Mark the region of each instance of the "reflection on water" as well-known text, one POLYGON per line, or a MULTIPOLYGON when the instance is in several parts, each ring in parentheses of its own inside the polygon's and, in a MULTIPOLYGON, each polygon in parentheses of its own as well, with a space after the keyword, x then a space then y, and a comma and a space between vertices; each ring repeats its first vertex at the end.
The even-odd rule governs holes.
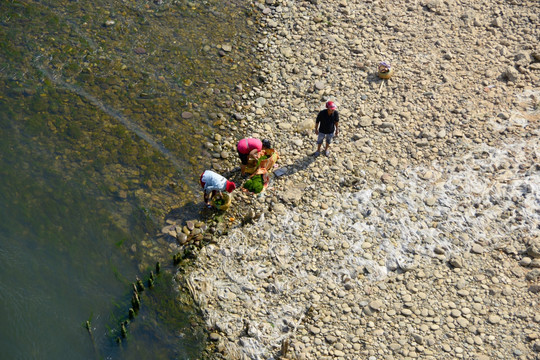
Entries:
MULTIPOLYGON (((12 1, 0 2, 0 247, 0 335, 3 340, 3 358, 180 358, 197 358, 204 344, 204 336, 190 303, 180 301, 171 273, 170 257, 176 245, 153 238, 165 215, 175 208, 192 209, 198 191, 193 173, 199 174, 204 166, 202 144, 220 122, 225 121, 234 102, 234 86, 254 67, 245 55, 250 47, 246 35, 248 10, 240 5, 218 1, 196 2, 164 0, 160 5, 146 1, 12 1), (119 323, 127 318, 134 278, 145 276, 156 260, 166 264, 154 288, 143 293, 141 312, 129 326, 128 340, 118 346, 119 323), (92 338, 84 326, 87 320, 91 322, 92 338)), ((196 217, 196 210, 186 212, 185 218, 196 217)))
POLYGON ((158 152, 165 156, 170 163, 178 170, 180 171, 188 165, 186 163, 182 164, 177 157, 176 157, 166 148, 162 144, 155 141, 151 135, 135 123, 118 111, 111 108, 104 103, 93 96, 90 95, 81 88, 65 82, 51 74, 47 70, 40 68, 47 77, 56 84, 69 90, 86 99, 97 108, 120 122, 128 130, 135 134, 158 152))

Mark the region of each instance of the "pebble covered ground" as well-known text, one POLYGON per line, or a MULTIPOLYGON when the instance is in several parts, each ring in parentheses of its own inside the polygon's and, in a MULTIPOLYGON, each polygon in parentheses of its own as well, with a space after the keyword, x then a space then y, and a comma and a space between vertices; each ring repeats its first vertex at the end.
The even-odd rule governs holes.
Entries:
POLYGON ((540 3, 536 1, 439 0, 397 1, 341 0, 269 0, 252 2, 259 26, 259 67, 252 69, 259 85, 245 89, 232 110, 235 120, 222 126, 227 136, 218 135, 206 146, 215 153, 214 168, 226 173, 238 166, 234 145, 243 135, 270 139, 281 156, 268 189, 259 197, 235 191, 230 230, 200 250, 189 275, 189 286, 206 319, 216 357, 230 359, 539 359, 540 350, 540 154, 539 137, 540 105, 540 3), (330 148, 330 155, 315 157, 314 119, 328 99, 338 103, 341 131, 330 148), (388 81, 378 78, 376 68, 380 61, 390 62, 395 73, 388 81))

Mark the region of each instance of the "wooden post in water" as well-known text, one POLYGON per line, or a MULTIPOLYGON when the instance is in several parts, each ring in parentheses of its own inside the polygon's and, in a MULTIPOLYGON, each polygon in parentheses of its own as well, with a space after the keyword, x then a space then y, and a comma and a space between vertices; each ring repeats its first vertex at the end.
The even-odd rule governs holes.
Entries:
POLYGON ((100 359, 99 353, 97 347, 95 340, 93 336, 92 327, 91 329, 91 324, 90 320, 87 320, 85 324, 85 328, 86 328, 89 334, 92 344, 94 352, 96 359, 100 359))
POLYGON ((137 284, 137 288, 138 292, 143 292, 144 290, 144 285, 142 281, 142 280, 137 277, 136 284, 137 284))
POLYGON ((181 262, 182 258, 182 257, 181 253, 178 253, 173 256, 173 264, 176 265, 177 265, 181 262))
POLYGON ((132 297, 132 306, 135 311, 138 311, 140 308, 140 299, 137 292, 134 292, 133 296, 132 297))

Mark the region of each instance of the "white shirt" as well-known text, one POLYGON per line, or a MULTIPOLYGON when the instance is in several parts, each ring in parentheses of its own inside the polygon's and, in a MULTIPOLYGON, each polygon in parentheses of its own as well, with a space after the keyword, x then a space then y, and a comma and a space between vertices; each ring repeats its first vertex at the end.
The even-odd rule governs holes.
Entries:
POLYGON ((203 174, 201 180, 205 184, 203 189, 207 193, 215 190, 220 191, 225 191, 226 189, 227 179, 224 177, 210 170, 206 170, 203 174))

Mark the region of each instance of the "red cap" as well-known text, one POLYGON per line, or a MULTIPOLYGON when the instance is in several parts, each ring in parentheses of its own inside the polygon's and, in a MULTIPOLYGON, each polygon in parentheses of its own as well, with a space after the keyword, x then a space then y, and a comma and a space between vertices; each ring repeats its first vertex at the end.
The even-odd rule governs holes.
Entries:
POLYGON ((226 191, 230 193, 236 189, 236 186, 234 182, 228 181, 227 180, 226 187, 226 191))
POLYGON ((335 103, 331 101, 328 101, 326 104, 326 108, 329 109, 336 109, 337 107, 335 103))

